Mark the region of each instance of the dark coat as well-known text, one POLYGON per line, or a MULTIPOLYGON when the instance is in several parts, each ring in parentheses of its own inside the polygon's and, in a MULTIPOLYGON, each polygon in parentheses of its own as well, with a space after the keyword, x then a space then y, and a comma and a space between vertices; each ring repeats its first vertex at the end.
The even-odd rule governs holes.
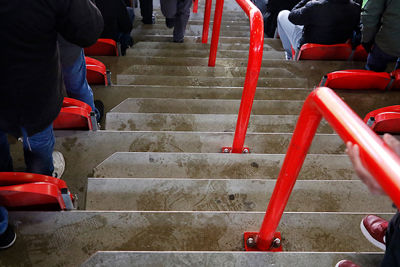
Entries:
POLYGON ((277 18, 280 11, 285 10, 291 10, 294 6, 300 2, 300 0, 268 0, 267 4, 266 5, 266 12, 264 15, 264 31, 267 37, 273 38, 277 27, 277 18))
POLYGON ((104 20, 104 29, 101 35, 101 38, 109 38, 118 41, 118 37, 119 33, 130 33, 132 29, 132 24, 128 13, 126 8, 126 4, 121 0, 96 0, 96 5, 102 13, 104 20))
POLYGON ((20 128, 24 126, 29 136, 41 131, 50 125, 58 115, 62 104, 64 86, 61 74, 57 44, 57 33, 61 34, 65 39, 82 47, 90 46, 96 41, 102 30, 103 22, 101 15, 97 8, 88 0, 0 0, 0 71, 1 75, 0 90, 0 130, 17 136, 21 134, 20 128))
POLYGON ((328 44, 344 43, 351 38, 353 31, 359 26, 361 8, 359 4, 357 4, 351 0, 303 0, 293 8, 289 15, 289 20, 296 25, 304 25, 303 34, 301 44, 307 43, 328 44))

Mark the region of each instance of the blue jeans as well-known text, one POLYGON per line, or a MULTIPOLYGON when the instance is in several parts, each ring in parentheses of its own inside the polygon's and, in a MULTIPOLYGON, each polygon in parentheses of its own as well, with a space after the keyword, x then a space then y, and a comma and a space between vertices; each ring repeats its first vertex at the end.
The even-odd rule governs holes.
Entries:
POLYGON ((379 72, 383 72, 386 70, 388 63, 393 62, 397 60, 397 63, 396 68, 399 67, 400 62, 400 58, 395 57, 387 54, 380 49, 375 43, 372 49, 368 55, 367 62, 365 68, 365 69, 374 71, 379 72))
POLYGON ((303 26, 297 25, 290 22, 288 18, 290 11, 284 10, 279 13, 277 21, 277 25, 278 31, 283 47, 285 51, 286 57, 288 60, 292 59, 292 52, 291 47, 297 52, 300 46, 300 39, 302 38, 303 30, 303 26))
POLYGON ((0 206, 0 235, 2 235, 6 230, 8 226, 8 213, 6 209, 2 206, 0 206))
MULTIPOLYGON (((55 140, 53 129, 53 125, 52 124, 40 132, 28 137, 26 132, 24 128, 21 128, 23 136, 23 145, 24 155, 26 167, 26 172, 33 173, 41 174, 51 176, 54 170, 52 154, 54 148, 55 140)), ((0 131, 0 172, 12 172, 13 170, 12 159, 10 154, 9 145, 6 133, 0 131)))
POLYGON ((80 56, 72 65, 68 66, 62 65, 62 71, 67 94, 71 98, 79 100, 89 105, 95 112, 97 120, 99 121, 100 115, 99 111, 95 108, 94 103, 93 94, 92 90, 87 81, 86 76, 86 66, 84 53, 82 48, 80 56))

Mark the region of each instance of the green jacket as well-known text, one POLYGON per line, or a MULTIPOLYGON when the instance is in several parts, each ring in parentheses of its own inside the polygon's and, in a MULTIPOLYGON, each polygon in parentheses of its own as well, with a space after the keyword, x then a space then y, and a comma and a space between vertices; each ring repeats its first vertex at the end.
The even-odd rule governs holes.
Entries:
POLYGON ((400 19, 400 0, 369 0, 365 5, 361 15, 361 21, 363 26, 362 31, 362 42, 367 43, 373 41, 375 37, 375 43, 386 53, 393 56, 400 57, 400 25, 399 27, 400 19))

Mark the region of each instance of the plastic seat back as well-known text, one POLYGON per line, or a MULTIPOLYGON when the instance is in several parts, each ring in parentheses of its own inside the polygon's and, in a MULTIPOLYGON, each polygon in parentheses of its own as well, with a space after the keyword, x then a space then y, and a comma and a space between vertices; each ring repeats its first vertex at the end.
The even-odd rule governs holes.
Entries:
POLYGON ((373 130, 378 133, 383 133, 400 134, 400 105, 396 105, 394 106, 390 106, 378 109, 368 113, 364 119, 364 122, 373 130))
POLYGON ((69 98, 64 98, 63 106, 57 118, 53 123, 53 128, 57 130, 67 129, 74 130, 93 130, 93 114, 90 106, 83 102, 75 99, 69 98))
POLYGON ((64 210, 72 206, 73 198, 69 192, 66 183, 62 180, 53 177, 37 174, 13 172, 0 172, 0 206, 4 206, 8 209, 13 210, 64 210))
POLYGON ((108 81, 106 67, 101 61, 89 57, 85 57, 86 65, 86 69, 87 75, 86 73, 87 80, 89 84, 102 85, 108 85, 108 81))
POLYGON ((320 84, 320 86, 325 86, 334 89, 339 89, 362 90, 372 89, 385 90, 390 89, 391 78, 389 74, 384 72, 377 72, 365 70, 343 70, 341 71, 336 71, 325 75, 320 84))
POLYGON ((367 52, 362 45, 358 45, 354 51, 352 58, 353 61, 366 61, 368 56, 368 54, 367 52))
POLYGON ((85 53, 85 55, 90 56, 119 56, 117 43, 114 40, 110 39, 98 39, 96 43, 93 45, 84 49, 85 53))
POLYGON ((400 89, 400 69, 396 70, 391 73, 391 75, 394 80, 393 79, 392 89, 400 89))
POLYGON ((340 44, 326 45, 307 43, 302 46, 296 57, 296 60, 348 60, 352 52, 352 48, 350 44, 346 43, 340 44))

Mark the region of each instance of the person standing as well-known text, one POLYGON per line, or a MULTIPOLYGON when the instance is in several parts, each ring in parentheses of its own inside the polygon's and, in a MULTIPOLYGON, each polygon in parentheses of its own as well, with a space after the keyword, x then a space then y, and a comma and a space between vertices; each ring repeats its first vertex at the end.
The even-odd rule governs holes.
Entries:
POLYGON ((193 0, 160 0, 161 10, 163 14, 166 18, 166 26, 169 28, 174 28, 173 35, 173 42, 180 43, 184 43, 184 37, 186 28, 190 15, 190 10, 193 0))

